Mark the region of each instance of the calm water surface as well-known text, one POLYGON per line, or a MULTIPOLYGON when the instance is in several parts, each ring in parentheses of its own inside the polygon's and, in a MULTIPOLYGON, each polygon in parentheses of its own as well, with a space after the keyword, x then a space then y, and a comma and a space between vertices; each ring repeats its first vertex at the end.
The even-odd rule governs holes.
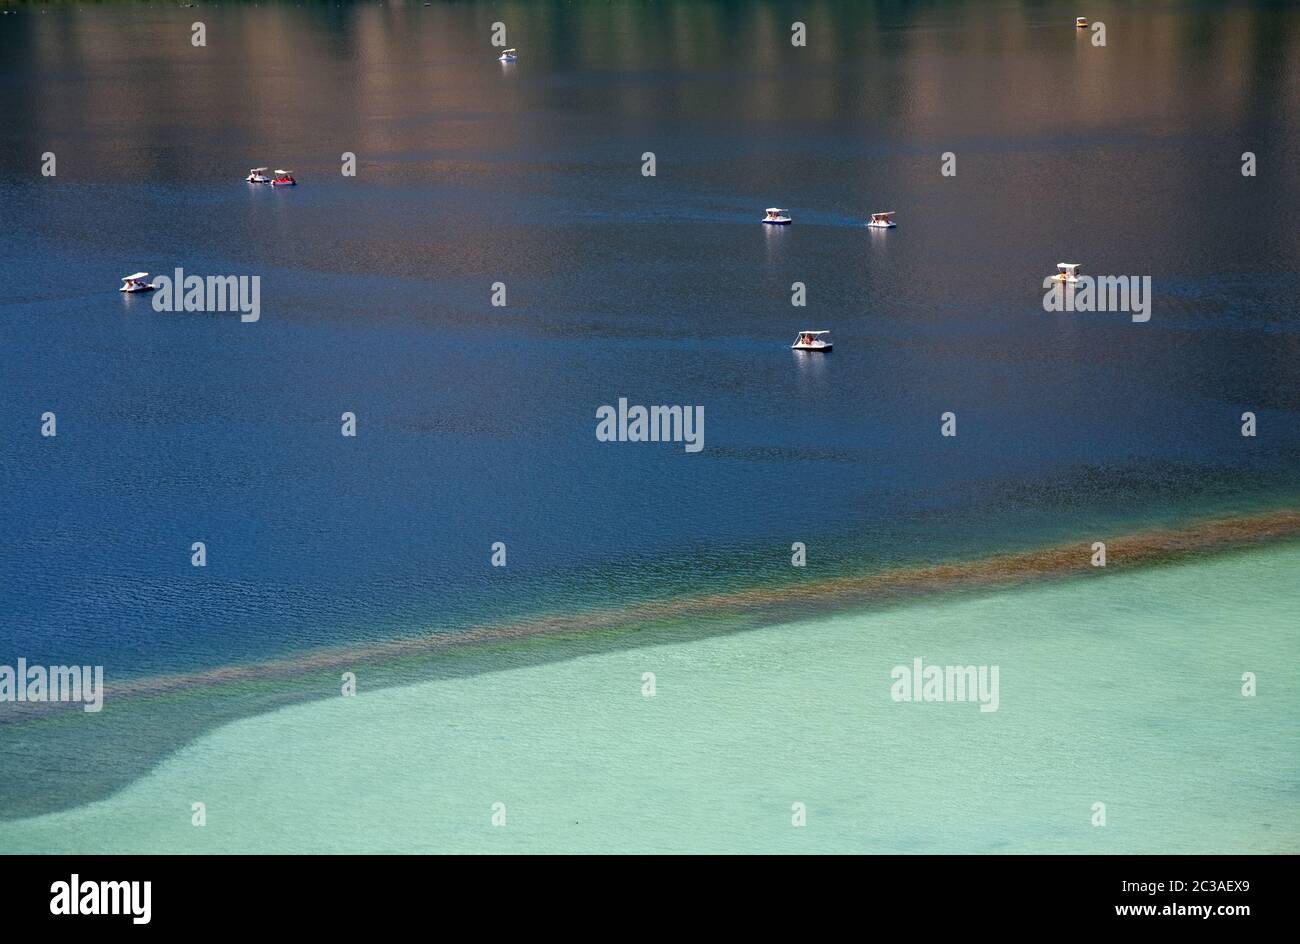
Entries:
POLYGON ((40 662, 103 663, 114 678, 249 662, 326 645, 461 628, 481 621, 788 578, 790 542, 808 543, 811 576, 989 553, 1292 503, 1300 491, 1296 320, 1300 119, 1300 12, 1268 3, 1091 3, 1087 15, 1108 25, 1105 49, 1071 26, 1076 6, 1059 3, 706 3, 600 3, 23 6, 0 22, 3 397, 0 650, 40 662), (115 290, 122 274, 186 272, 262 276, 262 320, 242 325, 236 315, 164 314, 115 290), (1083 262, 1086 273, 1151 276, 1153 318, 1044 313, 1040 280, 1062 260, 1083 262), (705 451, 595 441, 595 408, 618 401, 704 405, 705 451), (835 353, 811 360, 786 349, 800 328, 833 328, 835 353), (251 166, 292 167, 302 185, 282 192, 241 181, 251 166), (503 66, 488 41, 499 19, 521 59, 503 66), (790 207, 796 224, 778 231, 757 223, 768 205, 790 207), (865 230, 868 213, 898 210, 896 231, 865 230), (507 542, 509 568, 489 567, 491 542, 507 542), (57 440, 37 435, 44 410, 58 414, 57 440), (790 47, 792 20, 808 23, 808 47, 790 47), (939 437, 939 415, 957 413, 958 438, 939 437), (338 435, 343 411, 358 414, 357 439, 338 435), (190 46, 192 20, 206 21, 208 47, 190 46), (1244 410, 1257 413, 1259 437, 1238 434, 1244 410), (790 307, 792 282, 807 284, 808 308, 790 307), (206 570, 188 561, 195 540, 208 544, 206 570), (1258 177, 1241 176, 1242 152, 1258 154, 1258 177), (57 178, 39 176, 45 151, 57 154, 57 178), (496 281, 508 285, 508 307, 488 304, 496 281), (357 177, 339 174, 342 153, 357 154, 357 177), (657 155, 657 177, 640 175, 645 151, 657 155), (957 176, 940 176, 945 151, 956 153, 957 176))

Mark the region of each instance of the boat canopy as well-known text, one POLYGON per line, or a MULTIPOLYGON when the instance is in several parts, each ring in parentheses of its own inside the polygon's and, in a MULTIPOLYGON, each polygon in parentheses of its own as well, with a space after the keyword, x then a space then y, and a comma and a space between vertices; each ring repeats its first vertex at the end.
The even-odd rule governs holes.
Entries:
POLYGON ((290 171, 278 169, 274 173, 282 175, 287 175, 291 173, 290 171))
POLYGON ((788 212, 782 208, 767 208, 765 213, 772 214, 778 214, 788 212))
POLYGON ((884 219, 892 217, 896 211, 887 211, 883 212, 876 212, 872 213, 872 219, 884 219))
POLYGON ((140 272, 123 277, 123 282, 130 282, 143 280, 148 278, 149 273, 145 272, 140 272))
POLYGON ((806 330, 798 332, 800 336, 808 335, 813 336, 820 336, 829 334, 830 330, 806 330))
POLYGON ((256 167, 250 169, 250 172, 264 172, 269 168, 265 167, 256 167))
POLYGON ((503 50, 503 54, 515 53, 517 51, 514 47, 503 50))
POLYGON ((1080 268, 1081 264, 1073 263, 1058 263, 1057 265, 1058 269, 1072 271, 1080 268))

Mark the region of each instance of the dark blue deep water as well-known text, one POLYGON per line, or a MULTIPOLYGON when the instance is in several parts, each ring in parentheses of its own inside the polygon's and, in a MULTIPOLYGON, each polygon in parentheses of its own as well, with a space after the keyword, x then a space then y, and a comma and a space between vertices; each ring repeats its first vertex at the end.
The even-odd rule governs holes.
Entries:
POLYGON ((1296 309, 1300 167, 1300 14, 1279 4, 1090 2, 1087 15, 1108 25, 1104 49, 1071 26, 1077 3, 985 3, 414 3, 22 6, 0 20, 0 495, 0 661, 105 663, 113 678, 251 661, 318 646, 459 628, 504 617, 1103 537, 1118 530, 1291 503, 1300 487, 1296 309), (163 313, 115 290, 123 274, 259 274, 262 318, 252 325, 231 314, 163 313), (1153 315, 1044 313, 1041 280, 1063 259, 1094 273, 1152 277, 1153 315), (704 405, 706 448, 596 442, 595 409, 622 396, 634 403, 704 405), (787 350, 800 328, 832 328, 836 351, 817 360, 787 350), (251 166, 291 167, 301 185, 285 192, 242 182, 251 166), (498 19, 521 60, 503 67, 489 41, 498 19), (862 227, 871 210, 897 210, 899 228, 882 234, 862 227), (773 231, 757 221, 770 205, 791 208, 795 225, 773 231), (808 571, 791 574, 790 542, 809 545, 808 571), (808 47, 789 45, 793 20, 808 23, 808 47), (207 542, 208 567, 190 566, 191 542, 207 542), (488 565, 493 541, 508 546, 508 568, 488 565), (942 412, 957 414, 957 438, 939 437, 942 412), (355 440, 339 435, 344 410, 359 416, 355 440), (1240 436, 1241 413, 1258 415, 1258 437, 1240 436), (57 413, 57 438, 40 437, 43 412, 57 413), (190 22, 206 23, 207 47, 190 45, 190 22), (790 306, 792 282, 807 284, 807 308, 790 306), (356 178, 339 173, 342 152, 357 154, 356 178), (40 175, 42 153, 56 154, 57 177, 40 175), (1241 175, 1244 151, 1257 154, 1258 176, 1241 175), (507 284, 507 307, 489 304, 496 281, 507 284), (956 154, 956 177, 940 175, 942 153, 956 154), (656 154, 657 176, 640 174, 645 151, 656 154))

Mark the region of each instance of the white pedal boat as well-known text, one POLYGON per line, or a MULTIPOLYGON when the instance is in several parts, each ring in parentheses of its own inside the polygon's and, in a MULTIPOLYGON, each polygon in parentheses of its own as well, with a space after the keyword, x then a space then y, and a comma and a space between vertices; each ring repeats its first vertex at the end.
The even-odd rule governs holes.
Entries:
POLYGON ((791 346, 792 350, 812 352, 830 352, 833 346, 828 337, 830 330, 817 330, 815 331, 802 331, 791 346))
POLYGON ((155 290, 156 286, 147 282, 150 273, 144 272, 139 272, 122 278, 123 284, 118 292, 129 293, 146 292, 155 290))

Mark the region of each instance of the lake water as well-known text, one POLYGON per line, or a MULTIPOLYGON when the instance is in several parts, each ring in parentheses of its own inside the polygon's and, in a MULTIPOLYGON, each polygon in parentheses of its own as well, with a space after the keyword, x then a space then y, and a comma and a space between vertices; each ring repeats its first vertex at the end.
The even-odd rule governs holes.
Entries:
MULTIPOLYGON (((1018 2, 26 5, 0 20, 0 663, 103 664, 110 684, 294 658, 321 649, 464 632, 484 625, 1094 541, 1189 521, 1294 508, 1300 500, 1296 208, 1300 206, 1300 13, 1267 3, 1094 3, 1083 13, 1106 24, 1106 46, 1073 27, 1074 5, 1018 2), (261 316, 161 312, 115 290, 122 274, 186 272, 261 276, 261 316), (1144 324, 1123 313, 1045 313, 1041 279, 1069 260, 1087 273, 1150 276, 1152 318, 1144 324), (630 403, 703 405, 705 447, 597 442, 595 409, 630 403), (835 351, 810 359, 787 349, 799 329, 833 330, 835 351), (250 166, 291 168, 300 187, 276 191, 242 182, 250 166), (503 20, 519 62, 498 63, 490 31, 503 20), (862 225, 872 210, 897 210, 899 228, 875 233, 862 225), (765 206, 790 207, 789 228, 759 224, 765 206), (807 545, 808 567, 790 566, 792 542, 807 545), (41 414, 56 413, 58 437, 40 436, 41 414), (807 47, 792 47, 790 24, 807 23, 807 47), (340 415, 356 413, 358 436, 340 436, 340 415), (940 414, 956 414, 957 437, 940 436, 940 414), (204 541, 209 563, 191 566, 191 543, 204 541), (806 284, 807 307, 791 306, 792 282, 806 284), (508 566, 490 565, 493 542, 505 542, 508 566), (1241 436, 1242 413, 1256 414, 1258 435, 1241 436), (192 22, 206 24, 206 47, 191 45, 192 22), (1257 176, 1242 176, 1243 152, 1256 154, 1257 176), (504 283, 508 304, 491 305, 492 283, 504 283), (41 176, 42 154, 57 158, 56 177, 41 176), (342 154, 356 154, 355 177, 341 175, 342 154), (941 155, 955 154, 956 176, 941 175, 941 155)), ((276 759, 275 796, 323 776, 310 759, 351 730, 335 717, 355 705, 369 730, 409 749, 403 698, 442 707, 419 721, 439 751, 485 752, 518 763, 547 752, 617 767, 619 730, 609 692, 591 694, 576 669, 630 672, 638 712, 641 658, 616 650, 525 654, 510 645, 464 657, 463 673, 426 662, 361 668, 356 702, 310 700, 338 692, 337 675, 8 724, 0 703, 0 819, 152 794, 156 780, 181 775, 188 794, 227 763, 242 790, 276 759), (567 699, 569 713, 542 732, 508 721, 529 695, 567 699)), ((1111 716, 1105 694, 1131 677, 1132 665, 1061 629, 1068 607, 1042 616, 1026 594, 1041 587, 986 598, 1037 635, 962 648, 960 659, 1085 667, 1098 686, 1054 710, 1014 717, 1045 744, 1086 715, 1120 742, 1155 718, 1187 752, 1128 774, 1133 796, 1159 793, 1196 768, 1208 787, 1247 793, 1254 816, 1205 851, 1297 851, 1294 739, 1288 766, 1276 766, 1294 701, 1264 704, 1297 667, 1296 556, 1287 547, 1187 565, 1239 608, 1199 617, 1178 603, 1188 581, 1170 578, 1158 607, 1116 608, 1113 575, 1072 592, 1071 606, 1095 607, 1096 644, 1195 661, 1233 680, 1273 659, 1260 710, 1271 720, 1254 729, 1237 700, 1204 723, 1258 750, 1272 787, 1230 783, 1162 705, 1159 684, 1128 693, 1137 701, 1111 716), (1204 641, 1237 628, 1259 644, 1230 658, 1204 641)), ((837 734, 870 749, 845 700, 817 696, 818 664, 847 658, 855 634, 883 619, 889 665, 939 651, 963 600, 824 615, 827 650, 784 665, 781 633, 820 638, 786 617, 769 629, 719 636, 678 626, 692 697, 670 709, 660 735, 712 722, 734 749, 767 751, 770 719, 725 712, 713 719, 709 685, 741 705, 772 687, 787 712, 807 701, 806 732, 830 751, 837 734)), ((918 717, 919 705, 876 708, 891 751, 989 722, 981 738, 1021 738, 1004 714, 918 717)), ((1084 849, 1016 816, 1024 785, 978 780, 975 801, 1004 809, 1011 851, 1084 849)), ((394 769, 364 791, 345 777, 319 788, 347 803, 383 805, 384 784, 408 797, 429 779, 394 769)), ((996 845, 998 832, 808 848, 970 851, 996 845)), ((690 848, 671 816, 635 821, 644 848, 690 848)), ((1039 771, 1046 791, 1088 756, 1064 742, 1039 771)), ((540 788, 537 816, 557 813, 547 797, 585 795, 587 781, 568 773, 540 788)), ((852 767, 803 778, 848 810, 852 767)), ((873 672, 836 678, 831 691, 889 698, 873 672)), ((718 785, 701 759, 678 772, 701 803, 718 785)), ((244 815, 222 848, 256 848, 266 824, 244 815)), ((1157 845, 1169 824, 1149 815, 1128 848, 1180 852, 1157 845)), ((701 834, 700 848, 744 848, 747 832, 701 834)), ((617 848, 621 832, 573 837, 573 848, 617 848)), ((435 848, 492 848, 497 839, 432 837, 435 848)), ((563 831, 509 848, 570 849, 563 831)), ((444 785, 476 810, 492 791, 444 785)), ((904 788, 889 762, 874 774, 887 792, 904 788)), ((20 848, 24 819, 0 834, 20 848)), ((293 824, 277 848, 306 843, 293 824)))

